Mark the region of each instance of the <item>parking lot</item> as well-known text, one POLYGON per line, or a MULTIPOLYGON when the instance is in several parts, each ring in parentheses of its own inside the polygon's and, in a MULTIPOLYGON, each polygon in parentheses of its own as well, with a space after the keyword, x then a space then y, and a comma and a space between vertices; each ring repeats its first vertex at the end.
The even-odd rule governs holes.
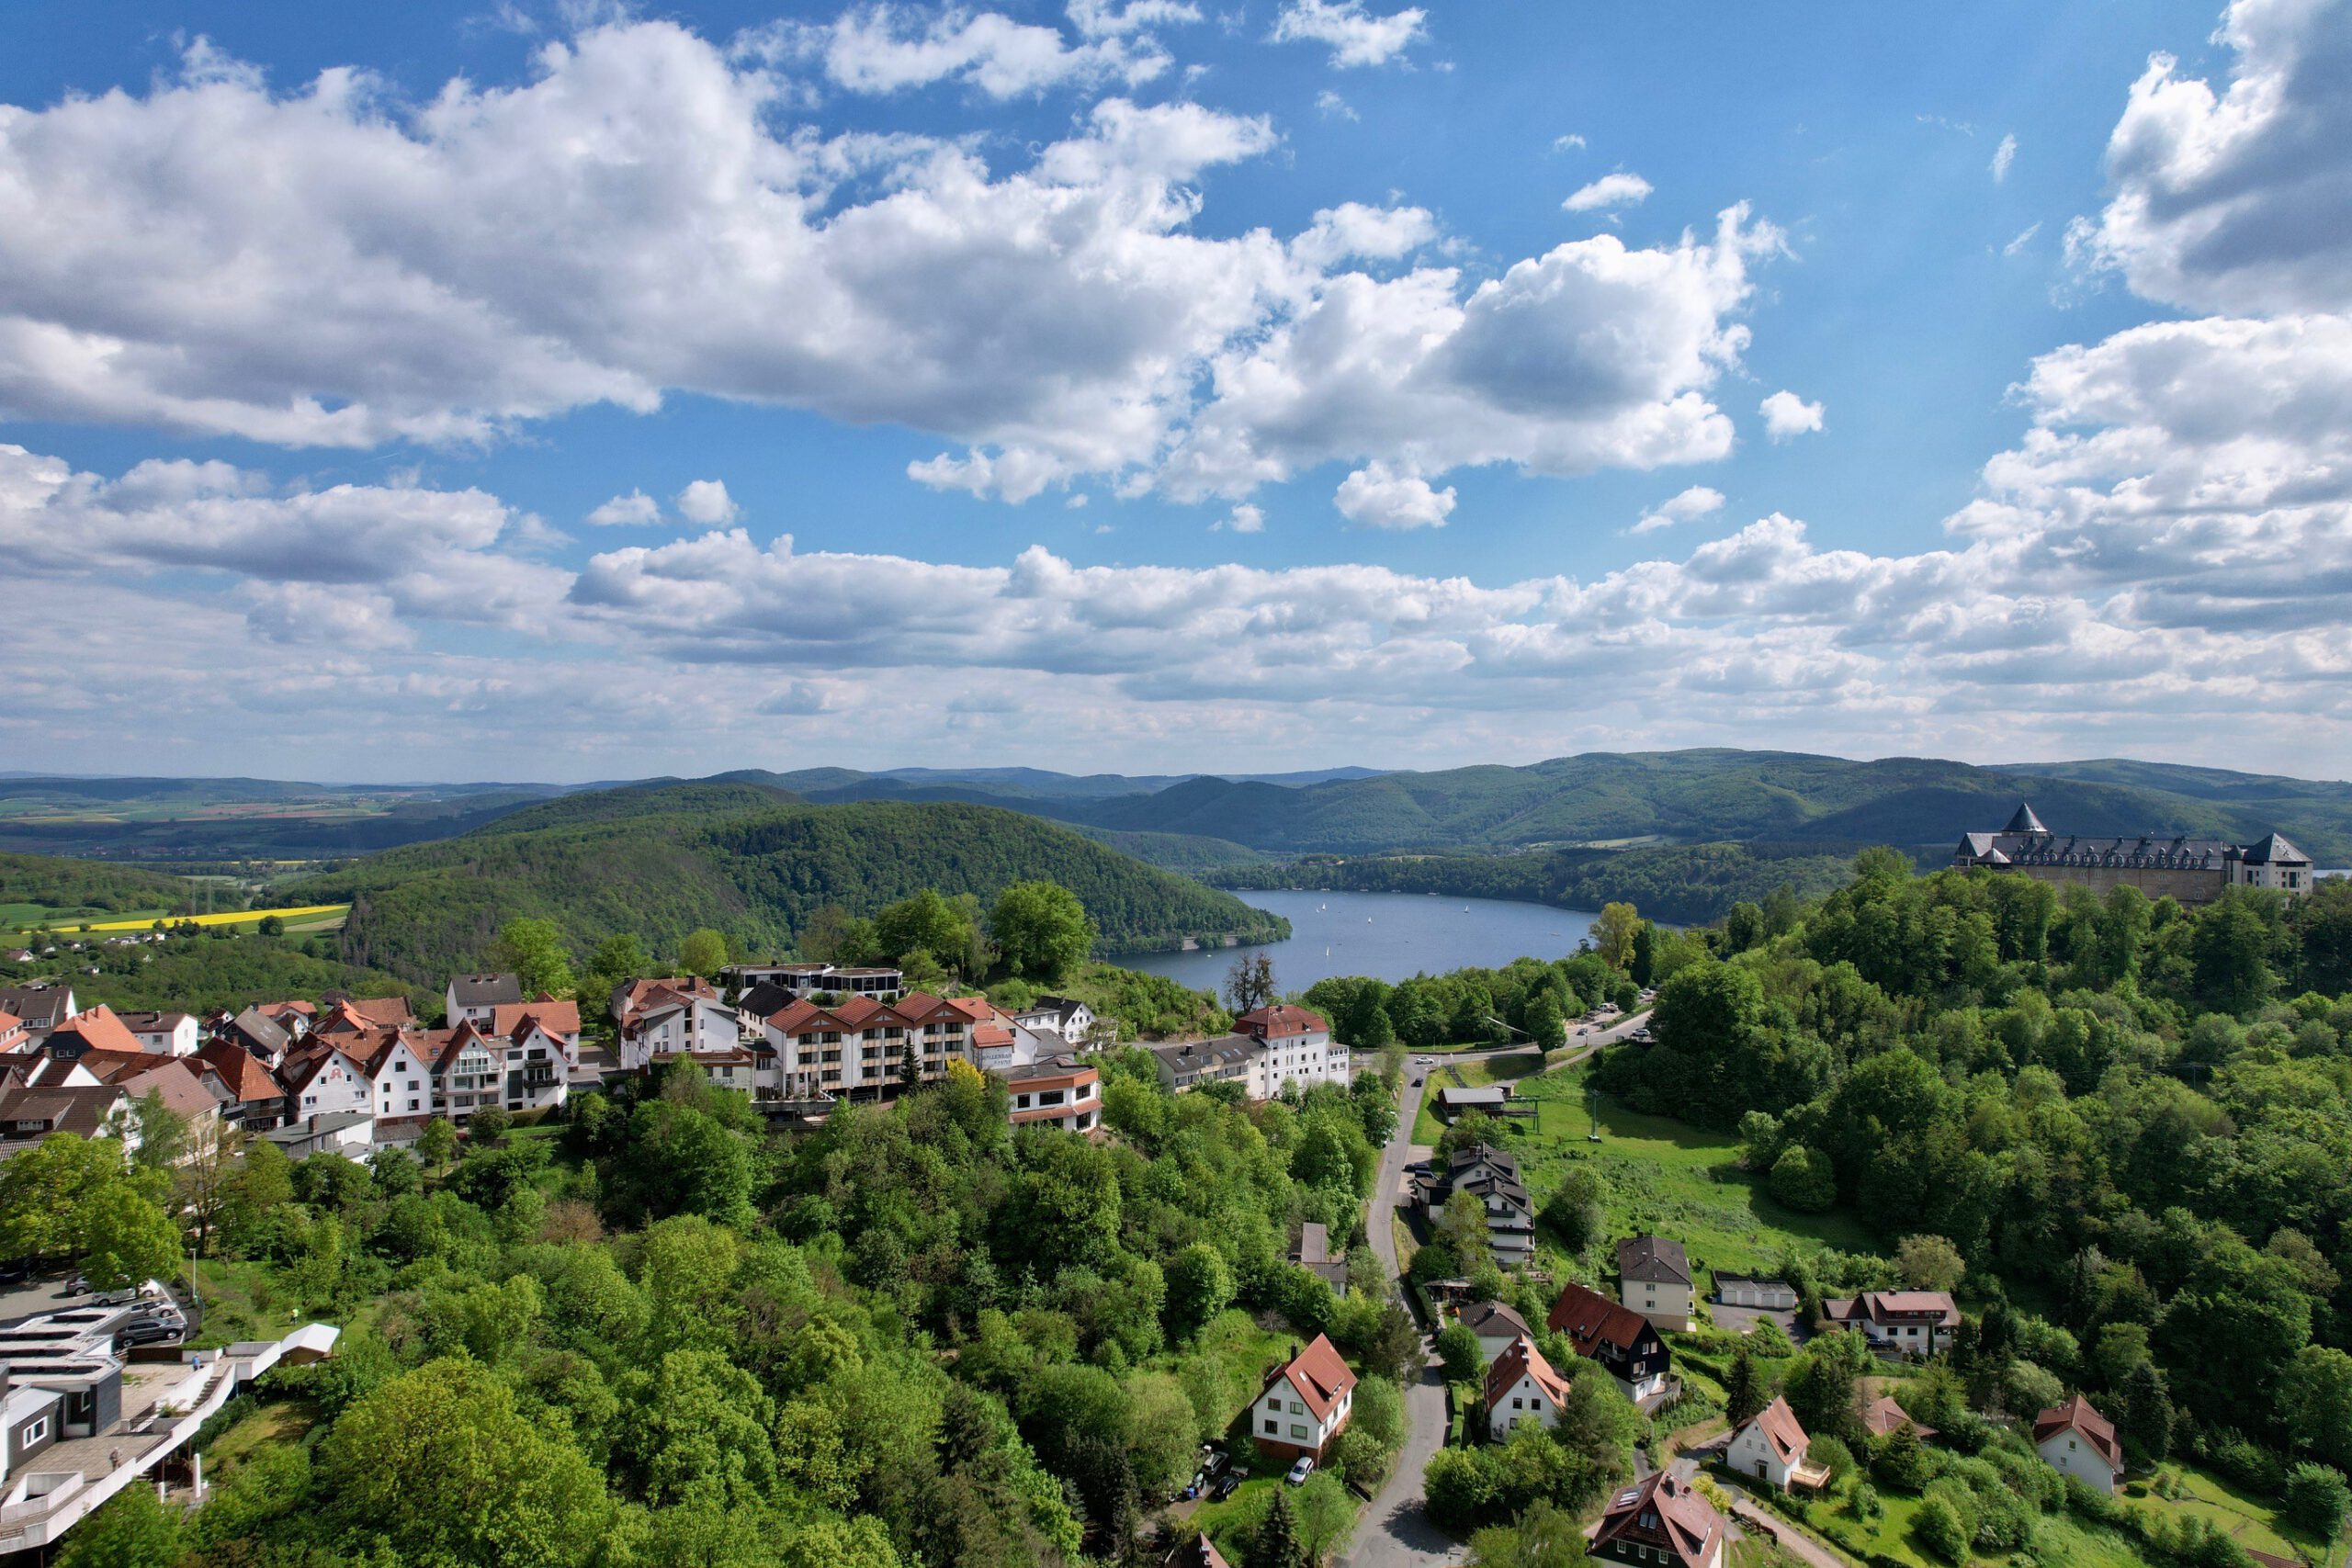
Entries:
MULTIPOLYGON (((0 1291, 0 1327, 12 1326, 29 1317, 85 1305, 96 1300, 98 1292, 71 1292, 65 1288, 72 1276, 70 1271, 62 1271, 0 1291)), ((189 1312, 179 1292, 173 1292, 170 1298, 189 1318, 189 1332, 195 1332, 197 1314, 189 1312)))
POLYGON ((1793 1343, 1801 1344, 1810 1336, 1800 1322, 1800 1314, 1793 1310, 1777 1310, 1756 1307, 1729 1305, 1711 1301, 1707 1307, 1716 1326, 1744 1334, 1758 1319, 1770 1319, 1779 1325, 1793 1343))

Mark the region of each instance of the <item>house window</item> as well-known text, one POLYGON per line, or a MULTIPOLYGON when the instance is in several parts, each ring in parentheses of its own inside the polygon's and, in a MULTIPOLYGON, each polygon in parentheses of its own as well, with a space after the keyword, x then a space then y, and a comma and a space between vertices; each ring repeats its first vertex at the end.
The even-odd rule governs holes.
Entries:
POLYGON ((28 1423, 19 1431, 19 1450, 43 1440, 48 1436, 48 1416, 44 1416, 28 1423))
POLYGON ((1308 1428, 1303 1425, 1294 1424, 1289 1428, 1290 1436, 1296 1439, 1305 1439, 1309 1436, 1308 1428))
POLYGON ((1270 1435, 1277 1433, 1279 1429, 1279 1424, 1274 1418, 1269 1417, 1264 1420, 1264 1431, 1270 1435))

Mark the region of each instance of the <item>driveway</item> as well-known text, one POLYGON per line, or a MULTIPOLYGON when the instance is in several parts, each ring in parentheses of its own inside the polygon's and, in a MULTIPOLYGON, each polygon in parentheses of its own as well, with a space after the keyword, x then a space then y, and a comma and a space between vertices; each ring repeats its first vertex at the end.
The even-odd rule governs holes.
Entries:
POLYGON ((1802 1346, 1810 1334, 1799 1321, 1800 1314, 1794 1309, 1778 1310, 1757 1307, 1731 1305, 1711 1302, 1707 1308, 1714 1324, 1719 1327, 1744 1334, 1758 1320, 1768 1319, 1778 1324, 1792 1342, 1802 1346))

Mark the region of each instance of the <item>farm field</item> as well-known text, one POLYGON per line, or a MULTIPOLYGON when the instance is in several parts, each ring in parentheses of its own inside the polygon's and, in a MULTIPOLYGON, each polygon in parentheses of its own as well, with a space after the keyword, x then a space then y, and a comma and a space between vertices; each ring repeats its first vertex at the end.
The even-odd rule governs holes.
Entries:
POLYGON ((75 925, 96 935, 149 930, 156 919, 164 919, 175 924, 187 920, 205 929, 250 927, 273 915, 284 921, 289 933, 334 929, 349 911, 347 903, 288 907, 188 916, 169 916, 160 912, 75 925))

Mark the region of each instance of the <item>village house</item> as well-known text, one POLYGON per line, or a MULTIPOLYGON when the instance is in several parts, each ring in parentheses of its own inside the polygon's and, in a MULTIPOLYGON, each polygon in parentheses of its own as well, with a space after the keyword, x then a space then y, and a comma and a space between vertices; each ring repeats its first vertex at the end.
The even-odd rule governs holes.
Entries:
POLYGON ((1057 1034, 1069 1046, 1081 1046, 1090 1043, 1097 1019, 1091 1009, 1082 1001, 1057 996, 1039 996, 1031 1006, 1013 1014, 1014 1021, 1034 1031, 1057 1034))
POLYGON ((1723 1517, 1694 1487, 1660 1470, 1622 1490, 1611 1499, 1588 1548, 1588 1555, 1608 1562, 1645 1565, 1648 1568, 1723 1568, 1728 1530, 1723 1517))
POLYGON ((280 1066, 295 1042, 295 1036, 285 1026, 256 1007, 249 1007, 232 1017, 218 1021, 212 1036, 248 1052, 274 1070, 280 1066))
POLYGON ((30 1033, 23 1020, 4 1010, 0 1010, 0 1055, 12 1055, 29 1048, 30 1033))
POLYGON ((1262 1048, 1255 1039, 1238 1035, 1228 1035, 1214 1039, 1150 1046, 1162 1084, 1180 1095, 1206 1083, 1238 1082, 1246 1095, 1254 1077, 1253 1064, 1262 1048))
POLYGON ((524 995, 519 976, 513 974, 456 976, 448 983, 445 994, 445 1024, 453 1027, 462 1021, 490 1022, 497 1005, 523 1002, 524 995))
POLYGON ((1668 1374, 1671 1358, 1656 1327, 1636 1312, 1589 1288, 1572 1282, 1565 1286, 1546 1318, 1547 1328, 1566 1334, 1577 1354, 1596 1361, 1605 1368, 1637 1405, 1659 1400, 1669 1392, 1668 1374))
POLYGON ((1889 1437, 1905 1425, 1912 1426, 1915 1437, 1924 1444, 1938 1435, 1938 1429, 1919 1424, 1891 1394, 1883 1394, 1865 1408, 1862 1417, 1864 1427, 1875 1437, 1889 1437))
POLYGON ((1752 1475, 1784 1492, 1795 1487, 1816 1489, 1826 1484, 1831 1474, 1826 1466, 1807 1463, 1808 1437, 1783 1397, 1779 1396, 1735 1431, 1724 1451, 1724 1465, 1742 1475, 1752 1475))
POLYGON ((1478 1201, 1486 1216, 1488 1244, 1497 1266, 1509 1269, 1521 1267, 1533 1258, 1535 1206, 1521 1179, 1515 1157, 1483 1144, 1453 1154, 1442 1171, 1430 1170, 1414 1177, 1415 1199, 1433 1220, 1455 1192, 1467 1192, 1478 1201))
MULTIPOLYGON (((621 1068, 634 1070, 647 1066, 655 1057, 706 1051, 732 1051, 741 1044, 741 1020, 709 982, 692 976, 633 980, 613 988, 608 1008, 617 1029, 616 1057, 621 1068)), ((496 1007, 485 1010, 481 1021, 486 1028, 494 1022, 496 1007)))
POLYGON ((1234 1033, 1254 1040, 1261 1046, 1250 1097, 1260 1100, 1278 1099, 1286 1086, 1295 1083, 1303 1089, 1324 1082, 1347 1084, 1350 1066, 1348 1049, 1332 1043, 1329 1022, 1319 1014, 1287 1003, 1255 1009, 1235 1020, 1234 1033))
POLYGON ((1076 1132, 1089 1132, 1099 1123, 1102 1108, 1099 1068, 1070 1055, 1065 1055, 1012 1067, 1001 1074, 1012 1098, 1007 1117, 1015 1127, 1046 1123, 1076 1132))
POLYGON ((1487 1301, 1466 1305, 1458 1314, 1459 1321, 1471 1331, 1477 1340, 1482 1359, 1491 1363, 1518 1338, 1532 1337, 1532 1330, 1522 1316, 1509 1305, 1500 1302, 1487 1301))
POLYGON ((85 1011, 70 1016, 58 1024, 33 1049, 58 1059, 74 1060, 94 1052, 116 1055, 142 1056, 149 1055, 139 1040, 109 1008, 102 1003, 85 1011))
POLYGON ((287 1090, 259 1058, 237 1044, 219 1038, 201 1046, 191 1059, 202 1062, 218 1075, 229 1097, 220 1109, 225 1122, 250 1131, 265 1130, 279 1125, 288 1113, 287 1090))
POLYGON ((1272 1371, 1252 1408, 1251 1430, 1260 1451, 1285 1461, 1311 1455, 1320 1465, 1350 1420, 1356 1378, 1328 1337, 1318 1334, 1311 1343, 1272 1371))
POLYGON ((1616 1249, 1621 1302, 1641 1314, 1661 1331, 1688 1332, 1693 1327, 1693 1277, 1683 1244, 1646 1234, 1622 1240, 1616 1249))
POLYGON ((1162 1568, 1231 1568, 1231 1564, 1206 1534, 1195 1531, 1193 1536, 1177 1543, 1163 1561, 1162 1568))
POLYGON ((1947 1292, 1907 1291, 1867 1292, 1852 1298, 1825 1300, 1822 1304, 1823 1322, 1833 1327, 1860 1327, 1875 1349, 1925 1358, 1949 1347, 1961 1323, 1961 1314, 1953 1299, 1947 1292))
POLYGON ((1323 1280, 1336 1294, 1344 1294, 1348 1280, 1348 1267, 1343 1258, 1335 1257, 1330 1251, 1328 1227, 1320 1222, 1302 1222, 1298 1240, 1290 1251, 1289 1261, 1323 1280))
POLYGON ((1521 1423, 1532 1423, 1547 1431, 1557 1424, 1567 1397, 1568 1381, 1555 1371, 1529 1337, 1523 1335, 1515 1339, 1486 1370, 1484 1402, 1489 1433, 1496 1441, 1505 1440, 1521 1423))
POLYGON ((25 1036, 22 1048, 36 1049, 48 1034, 75 1013, 74 997, 71 986, 44 981, 20 987, 0 987, 0 1010, 21 1022, 25 1036))
POLYGON ((363 1064, 330 1043, 311 1043, 290 1052, 279 1073, 295 1119, 345 1112, 358 1112, 372 1116, 374 1080, 363 1064))
POLYGON ((175 1011, 128 1011, 119 1015, 120 1021, 144 1051, 175 1056, 193 1055, 201 1041, 198 1021, 193 1014, 175 1011))
POLYGON ((2054 1468, 2104 1494, 2112 1494, 2125 1471, 2124 1456, 2114 1427, 2078 1392, 2061 1404, 2040 1411, 2034 1421, 2032 1438, 2038 1454, 2054 1468))

